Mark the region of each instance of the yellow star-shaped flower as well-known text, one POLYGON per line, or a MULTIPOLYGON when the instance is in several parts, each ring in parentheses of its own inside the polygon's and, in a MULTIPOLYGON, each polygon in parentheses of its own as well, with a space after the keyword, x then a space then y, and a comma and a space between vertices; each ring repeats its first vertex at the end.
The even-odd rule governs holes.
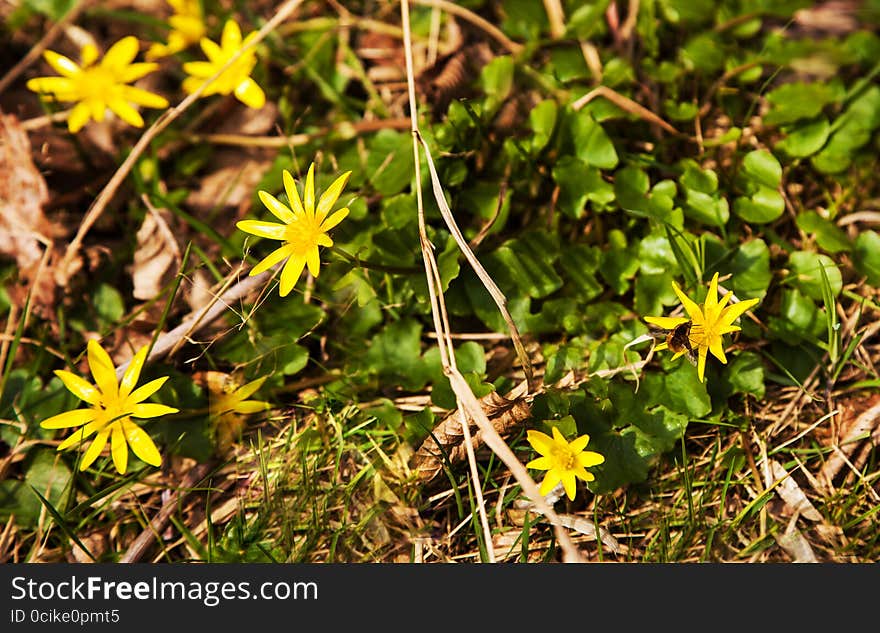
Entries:
POLYGON ((239 386, 234 377, 218 372, 209 372, 208 377, 209 401, 209 415, 215 430, 217 445, 222 450, 227 449, 240 434, 244 425, 244 416, 268 410, 270 406, 269 402, 247 399, 259 390, 269 376, 264 376, 255 380, 239 386))
POLYGON ((67 57, 49 49, 43 53, 44 58, 61 77, 39 77, 29 80, 26 85, 30 90, 46 95, 59 102, 77 102, 68 116, 68 127, 71 133, 76 133, 91 119, 102 121, 108 108, 123 121, 135 127, 144 127, 144 120, 133 104, 153 108, 166 108, 169 104, 165 98, 128 84, 153 72, 159 66, 153 62, 133 63, 139 48, 137 37, 127 36, 114 43, 100 61, 98 50, 92 45, 85 45, 80 52, 80 65, 67 57))
MULTIPOLYGON (((727 362, 723 345, 723 335, 741 330, 739 326, 732 325, 740 316, 760 301, 756 298, 727 305, 732 295, 728 293, 719 302, 717 289, 718 283, 718 273, 714 273, 708 292, 702 307, 697 304, 684 294, 675 282, 671 284, 689 317, 644 317, 646 322, 667 330, 671 330, 689 321, 692 323, 688 336, 692 349, 697 353, 697 367, 699 379, 704 381, 706 357, 709 351, 723 363, 727 362)), ((664 342, 656 346, 655 350, 667 349, 667 343, 664 342)), ((672 358, 677 358, 684 354, 686 350, 677 351, 672 358)))
POLYGON ((528 441, 541 456, 527 463, 526 467, 548 471, 540 485, 540 494, 546 495, 561 481, 569 499, 574 500, 576 487, 576 477, 586 482, 595 480, 595 476, 586 470, 587 467, 598 465, 605 461, 604 456, 598 453, 585 450, 590 438, 585 434, 569 443, 556 426, 552 428, 553 438, 537 430, 528 430, 527 435, 528 441))
POLYGON ((293 288, 306 265, 313 276, 318 277, 320 265, 319 246, 329 247, 334 244, 327 232, 341 222, 350 212, 347 207, 331 212, 352 172, 346 172, 337 178, 315 204, 314 173, 314 162, 308 169, 301 201, 294 179, 288 170, 283 171, 283 182, 290 208, 266 191, 258 191, 261 201, 281 223, 247 220, 238 222, 236 226, 242 231, 261 237, 283 241, 283 245, 271 253, 251 270, 250 275, 256 275, 287 259, 280 276, 280 296, 286 296, 293 288))
MULTIPOLYGON (((183 81, 183 89, 190 94, 194 92, 256 37, 257 32, 252 32, 243 39, 239 25, 231 19, 224 24, 220 45, 207 38, 200 39, 200 46, 210 61, 194 61, 183 64, 183 69, 189 76, 183 81)), ((243 54, 227 69, 207 86, 202 96, 217 94, 227 95, 233 93, 237 99, 249 107, 260 110, 265 104, 265 95, 262 88, 249 76, 257 62, 256 51, 252 48, 243 54)))
POLYGON ((152 60, 157 59, 177 53, 200 41, 206 33, 206 28, 200 2, 199 0, 166 0, 175 13, 168 19, 168 23, 171 28, 166 43, 153 43, 146 53, 146 60, 152 60))
POLYGON ((178 412, 176 408, 142 401, 159 391, 168 376, 155 379, 135 389, 149 349, 145 346, 133 356, 121 380, 117 382, 115 369, 109 354, 94 340, 89 340, 87 354, 90 371, 95 381, 93 385, 72 372, 61 370, 54 371, 66 388, 90 406, 61 413, 42 421, 41 427, 47 429, 82 427, 59 444, 58 451, 82 445, 90 435, 97 434, 83 455, 79 468, 85 471, 96 459, 110 439, 112 460, 119 473, 125 474, 128 462, 128 447, 145 463, 155 466, 161 465, 161 456, 149 435, 133 422, 131 418, 152 418, 178 412))

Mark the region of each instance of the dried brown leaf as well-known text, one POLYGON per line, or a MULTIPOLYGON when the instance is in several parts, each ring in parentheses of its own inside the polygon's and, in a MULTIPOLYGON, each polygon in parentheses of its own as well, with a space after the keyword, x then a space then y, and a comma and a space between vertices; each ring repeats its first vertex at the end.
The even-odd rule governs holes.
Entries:
POLYGON ((21 128, 16 116, 0 114, 0 254, 13 258, 24 276, 35 269, 43 253, 42 244, 48 244, 52 229, 43 211, 43 206, 49 199, 48 188, 44 179, 31 159, 31 147, 27 135, 21 128))
MULTIPOLYGON (((416 472, 419 479, 425 483, 434 479, 441 471, 447 458, 451 464, 456 464, 466 459, 466 450, 459 411, 456 410, 445 417, 435 428, 430 436, 423 442, 410 461, 410 467, 416 472)), ((491 422, 494 429, 501 435, 508 433, 530 417, 530 405, 522 398, 509 399, 492 392, 479 400, 480 404, 491 422)), ((481 444, 482 434, 473 420, 468 420, 473 442, 475 448, 481 444)))
POLYGON ((131 268, 133 284, 133 297, 139 300, 149 300, 158 295, 164 285, 172 279, 178 270, 181 258, 180 250, 173 232, 168 224, 171 216, 167 209, 157 210, 148 206, 149 210, 136 235, 137 244, 131 268))

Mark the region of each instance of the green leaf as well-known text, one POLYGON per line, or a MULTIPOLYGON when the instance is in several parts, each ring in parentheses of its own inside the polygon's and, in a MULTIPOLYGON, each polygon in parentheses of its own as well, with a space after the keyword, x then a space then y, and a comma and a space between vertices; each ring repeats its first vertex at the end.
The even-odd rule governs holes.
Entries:
POLYGON ((866 276, 868 283, 875 286, 880 285, 880 236, 876 231, 867 230, 860 233, 856 239, 854 245, 853 259, 856 270, 861 274, 866 276))
POLYGON ((7 479, 0 483, 0 516, 5 521, 11 514, 15 515, 17 525, 24 527, 32 527, 37 525, 41 512, 42 504, 38 496, 33 493, 32 487, 39 491, 50 504, 56 508, 63 506, 66 495, 70 493, 70 487, 72 480, 72 472, 63 456, 52 449, 31 450, 21 465, 25 474, 23 482, 12 479, 7 479))
POLYGON ((743 172, 749 179, 770 189, 775 189, 780 186, 782 177, 782 168, 779 162, 773 154, 766 150, 756 150, 747 154, 743 161, 743 172))
POLYGON ((787 130, 785 137, 774 145, 774 149, 780 150, 792 158, 802 158, 811 156, 823 148, 830 135, 831 125, 827 118, 823 116, 817 119, 787 130))
POLYGON ((591 201, 595 210, 600 211, 605 209, 613 201, 615 196, 613 186, 602 178, 600 171, 596 167, 591 167, 585 162, 573 156, 564 156, 553 166, 552 173, 553 178, 560 188, 560 193, 557 202, 557 206, 566 216, 577 219, 583 216, 586 204, 591 201))
POLYGON ((497 56, 485 66, 482 70, 480 79, 483 89, 487 96, 484 106, 484 115, 492 115, 510 94, 514 84, 514 73, 515 67, 513 57, 509 56, 497 56))
POLYGON ((614 173, 614 193, 620 207, 630 211, 642 211, 646 206, 647 199, 646 197, 650 187, 650 181, 646 172, 638 167, 627 166, 614 173))
POLYGON ((844 231, 828 219, 821 216, 816 211, 810 211, 799 214, 796 220, 797 226, 806 233, 813 235, 818 245, 824 250, 830 253, 834 253, 851 250, 853 246, 849 238, 844 231))
POLYGON ((400 193, 412 182, 414 165, 413 160, 412 137, 408 134, 404 134, 388 129, 382 129, 374 135, 368 146, 369 151, 366 162, 366 170, 370 182, 377 192, 385 196, 390 196, 400 193))
POLYGON ((572 138, 575 149, 575 155, 589 165, 604 169, 614 169, 618 163, 618 155, 612 142, 600 124, 596 122, 591 113, 582 110, 573 114, 572 129, 572 138))
POLYGON ((828 256, 810 251, 795 251, 789 255, 789 265, 794 285, 798 288, 807 296, 816 301, 823 301, 823 282, 820 268, 824 268, 825 274, 827 275, 832 295, 837 298, 842 289, 842 275, 833 261, 828 256))
POLYGON ((729 265, 729 270, 732 274, 731 287, 739 299, 746 299, 764 296, 772 279, 772 274, 770 270, 770 255, 768 247, 763 240, 757 238, 739 245, 729 265))
POLYGON ((544 231, 534 231, 526 237, 510 240, 497 249, 491 256, 507 269, 511 277, 520 289, 532 298, 544 297, 559 289, 564 282, 551 266, 559 254, 558 239, 544 231))
POLYGON ((725 369, 724 378, 728 386, 728 394, 738 393, 754 395, 757 399, 763 399, 765 394, 765 377, 763 364, 760 355, 747 351, 737 354, 725 369))
POLYGON ((558 106, 556 101, 552 99, 547 99, 540 102, 533 108, 529 114, 530 123, 533 134, 531 141, 531 148, 532 152, 537 153, 545 147, 552 137, 556 124, 558 116, 558 106))
POLYGON ((833 102, 836 96, 836 91, 826 84, 815 81, 807 83, 802 82, 786 83, 768 93, 766 97, 771 106, 770 110, 764 118, 764 122, 769 125, 786 125, 804 119, 811 119, 820 114, 825 106, 833 102))
POLYGON ((378 334, 374 336, 366 353, 365 361, 380 377, 400 384, 405 390, 416 390, 423 388, 429 378, 428 370, 426 369, 421 356, 421 338, 422 326, 417 320, 406 318, 390 323, 378 334))
POLYGON ((760 184, 750 197, 741 197, 736 199, 734 203, 734 211, 745 221, 758 224, 769 223, 780 217, 784 210, 784 200, 781 194, 776 190, 760 184))
POLYGON ((565 281, 569 289, 573 290, 579 299, 586 302, 600 295, 603 289, 600 283, 596 280, 595 273, 598 269, 601 257, 601 251, 596 247, 592 247, 582 244, 577 244, 569 246, 561 251, 559 263, 565 274, 565 281))
POLYGON ((92 296, 96 312, 106 323, 110 324, 115 323, 121 319, 125 312, 125 308, 123 296, 116 288, 105 283, 102 283, 97 286, 92 296))

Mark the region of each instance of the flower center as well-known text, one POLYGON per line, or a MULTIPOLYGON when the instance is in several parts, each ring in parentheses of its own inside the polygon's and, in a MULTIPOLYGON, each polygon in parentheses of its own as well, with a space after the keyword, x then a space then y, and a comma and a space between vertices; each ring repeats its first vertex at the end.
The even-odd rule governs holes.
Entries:
POLYGON ((118 85, 117 80, 112 71, 100 66, 93 66, 83 70, 78 80, 77 87, 81 96, 81 100, 92 100, 106 102, 110 100, 118 85))
POLYGON ((308 216, 301 216, 287 225, 285 232, 285 241, 293 246, 294 252, 298 255, 303 256, 310 250, 318 246, 318 239, 324 232, 316 219, 308 216))
POLYGON ((572 470, 576 468, 577 464, 577 455, 566 446, 558 446, 553 449, 553 458, 562 470, 572 470))

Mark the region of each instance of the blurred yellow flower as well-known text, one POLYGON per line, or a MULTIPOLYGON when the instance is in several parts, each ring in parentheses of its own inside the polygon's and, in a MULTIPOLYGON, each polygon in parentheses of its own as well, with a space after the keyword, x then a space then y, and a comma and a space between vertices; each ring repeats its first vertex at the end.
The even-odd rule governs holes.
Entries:
MULTIPOLYGON (((256 37, 257 33, 253 31, 243 39, 239 25, 231 19, 224 24, 220 45, 207 38, 202 38, 199 44, 210 61, 194 61, 183 64, 183 69, 189 76, 183 81, 183 89, 190 94, 194 92, 256 37)), ((245 52, 227 69, 206 87, 202 95, 207 96, 215 94, 227 95, 233 93, 237 99, 249 107, 259 109, 265 105, 265 95, 262 88, 249 76, 257 62, 256 51, 252 48, 245 52)))
POLYGON ((200 41, 207 34, 200 0, 166 0, 175 13, 168 19, 168 23, 171 28, 167 38, 167 43, 153 43, 146 53, 146 60, 152 60, 157 59, 177 53, 200 41))
POLYGON ((319 246, 329 247, 334 244, 327 232, 341 222, 349 213, 347 206, 330 214, 350 176, 350 170, 339 176, 321 196, 316 206, 314 184, 314 162, 307 173, 301 202, 293 177, 287 170, 283 170, 283 182, 290 208, 266 191, 258 191, 261 201, 281 223, 247 220, 238 222, 236 226, 242 231, 264 238, 281 240, 284 244, 271 253, 251 270, 250 275, 256 275, 286 259, 280 278, 280 296, 287 296, 298 280, 305 265, 313 276, 318 277, 320 264, 319 246))
POLYGON ((164 405, 142 402, 161 388, 168 377, 157 378, 136 389, 135 388, 146 358, 148 347, 143 347, 134 355, 120 382, 116 378, 116 371, 109 355, 95 340, 89 340, 87 348, 88 363, 95 385, 67 370, 56 370, 55 373, 69 391, 91 406, 73 410, 50 417, 41 423, 41 428, 50 429, 82 427, 59 444, 58 451, 82 445, 89 436, 97 434, 86 450, 80 462, 79 470, 86 470, 96 459, 110 439, 112 460, 119 473, 125 474, 128 462, 128 447, 145 463, 155 466, 161 465, 161 456, 149 435, 133 422, 131 418, 150 418, 176 413, 178 409, 164 405))
POLYGON ((209 415, 215 429, 217 445, 222 450, 228 448, 239 436, 244 425, 244 416, 268 410, 271 406, 268 402, 256 400, 248 400, 262 385, 269 376, 265 376, 239 386, 233 377, 219 372, 208 372, 207 383, 209 394, 209 415))
MULTIPOLYGON (((644 317, 646 322, 667 330, 671 330, 690 321, 688 336, 690 347, 697 355, 697 367, 699 379, 704 381, 706 357, 709 351, 723 363, 727 363, 722 338, 724 334, 735 332, 742 328, 732 325, 741 315, 760 301, 756 298, 727 305, 732 295, 727 293, 719 302, 717 293, 718 273, 714 273, 709 289, 702 308, 683 293, 676 283, 672 283, 673 288, 689 317, 644 317)), ((675 350, 674 359, 686 353, 687 349, 675 350)), ((656 346, 655 350, 668 349, 668 344, 664 342, 656 346)))
POLYGON ((526 467, 548 471, 540 485, 540 494, 546 495, 561 481, 568 497, 573 500, 575 496, 577 478, 587 482, 595 480, 595 476, 585 468, 604 463, 605 459, 602 454, 585 450, 590 438, 585 434, 569 443, 556 426, 552 428, 553 438, 537 430, 528 430, 527 435, 528 441, 541 456, 529 462, 526 467))
POLYGON ((165 98, 128 84, 153 72, 158 66, 154 62, 132 63, 138 52, 139 45, 136 36, 127 36, 113 44, 98 64, 99 52, 93 45, 85 45, 80 52, 80 65, 67 57, 50 50, 43 52, 44 58, 61 77, 40 77, 29 80, 26 85, 30 90, 46 95, 59 102, 77 102, 69 114, 68 125, 70 132, 76 133, 91 119, 102 121, 108 108, 123 121, 135 127, 143 127, 144 120, 133 104, 153 108, 166 108, 169 104, 165 98))

